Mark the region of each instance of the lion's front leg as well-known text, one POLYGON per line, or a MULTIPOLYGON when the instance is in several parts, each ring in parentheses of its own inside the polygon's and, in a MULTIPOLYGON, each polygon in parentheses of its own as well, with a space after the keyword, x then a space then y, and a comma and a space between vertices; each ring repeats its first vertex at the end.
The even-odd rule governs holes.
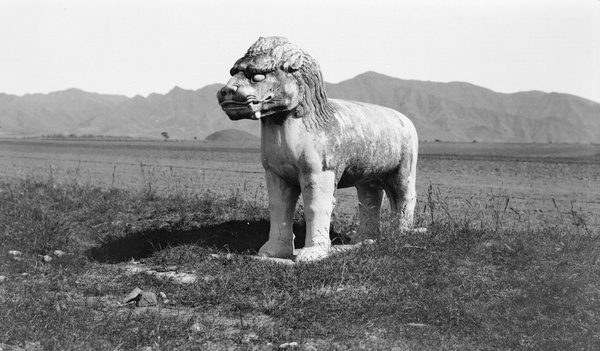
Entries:
POLYGON ((270 223, 269 239, 259 250, 258 255, 279 258, 292 258, 294 251, 293 216, 300 191, 298 188, 290 184, 271 171, 266 170, 266 179, 269 201, 270 223))
POLYGON ((335 174, 331 171, 325 171, 314 174, 302 174, 300 180, 305 210, 306 228, 306 239, 304 248, 297 250, 296 261, 306 261, 319 259, 328 255, 330 250, 331 244, 329 234, 331 217, 335 202, 334 194, 335 188, 335 174))

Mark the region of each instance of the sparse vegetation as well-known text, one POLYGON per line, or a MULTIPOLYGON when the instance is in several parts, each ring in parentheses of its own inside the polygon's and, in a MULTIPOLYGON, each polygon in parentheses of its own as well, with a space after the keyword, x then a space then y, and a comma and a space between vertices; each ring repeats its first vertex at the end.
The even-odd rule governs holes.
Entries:
MULTIPOLYGON (((291 266, 255 260, 250 257, 266 239, 268 228, 266 202, 251 191, 186 193, 173 186, 162 192, 149 191, 147 176, 136 188, 120 189, 67 178, 29 176, 0 181, 0 274, 8 278, 0 284, 0 345, 38 345, 41 349, 80 350, 86 349, 155 350, 220 350, 228 348, 246 350, 272 350, 285 343, 297 342, 300 350, 408 349, 420 350, 600 350, 600 240, 597 228, 589 228, 575 210, 556 211, 555 220, 531 221, 527 213, 514 214, 509 195, 490 194, 484 203, 470 199, 449 199, 436 187, 431 185, 418 204, 417 223, 430 229, 424 234, 398 233, 392 220, 386 219, 381 238, 374 244, 318 262, 291 266), (164 293, 175 302, 145 309, 118 306, 114 303, 135 287, 164 293), (178 266, 178 270, 196 274, 199 279, 188 286, 143 273, 132 273, 124 269, 133 262, 150 267, 178 266), (67 255, 56 257, 53 250, 64 250, 67 255), (54 260, 44 263, 42 255, 52 255, 54 260), (12 249, 23 253, 18 257, 7 253, 12 249)), ((338 215, 331 238, 339 241, 354 228, 354 219, 338 215)), ((297 245, 302 245, 302 214, 299 210, 296 223, 297 245)))

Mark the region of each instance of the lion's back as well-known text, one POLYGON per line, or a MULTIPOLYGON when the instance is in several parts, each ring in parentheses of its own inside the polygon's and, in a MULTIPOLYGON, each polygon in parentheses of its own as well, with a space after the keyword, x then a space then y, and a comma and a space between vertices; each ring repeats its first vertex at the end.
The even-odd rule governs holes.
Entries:
MULTIPOLYGON (((332 153, 337 155, 339 161, 343 160, 344 172, 337 187, 343 188, 354 185, 358 182, 377 178, 396 169, 400 166, 400 160, 416 160, 418 149, 418 138, 413 124, 408 118, 399 112, 389 108, 371 104, 351 101, 330 99, 335 108, 336 127, 331 129, 330 137, 337 152, 332 153)), ((334 165, 338 162, 330 162, 334 165)))
POLYGON ((417 138, 415 127, 408 117, 397 111, 390 108, 368 103, 336 99, 330 99, 336 109, 336 116, 343 130, 360 134, 365 133, 365 137, 372 137, 383 136, 392 133, 399 137, 411 139, 417 138))

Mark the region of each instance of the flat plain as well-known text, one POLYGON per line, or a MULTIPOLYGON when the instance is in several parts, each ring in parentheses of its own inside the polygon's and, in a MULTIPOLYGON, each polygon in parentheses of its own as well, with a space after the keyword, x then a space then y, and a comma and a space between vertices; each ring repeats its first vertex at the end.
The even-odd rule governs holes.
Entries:
MULTIPOLYGON (((74 138, 60 139, 0 139, 0 177, 51 176, 57 179, 75 179, 97 185, 124 189, 150 185, 157 192, 170 192, 174 187, 188 195, 210 191, 220 194, 240 193, 258 200, 267 201, 263 170, 260 162, 259 143, 116 140, 90 140, 74 138)), ((507 207, 513 216, 534 220, 556 216, 561 212, 576 212, 589 225, 598 225, 600 209, 600 145, 586 144, 516 144, 481 143, 445 143, 427 142, 420 145, 417 181, 417 189, 420 199, 432 192, 448 201, 457 215, 467 203, 487 203, 491 200, 508 201, 507 207)), ((336 214, 344 216, 355 214, 357 205, 355 189, 337 190, 338 203, 336 214)))

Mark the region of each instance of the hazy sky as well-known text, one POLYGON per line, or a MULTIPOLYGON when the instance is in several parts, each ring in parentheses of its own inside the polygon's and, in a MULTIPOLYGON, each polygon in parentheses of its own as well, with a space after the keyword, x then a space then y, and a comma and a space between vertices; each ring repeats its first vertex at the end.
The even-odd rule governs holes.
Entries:
POLYGON ((259 36, 281 35, 303 48, 320 62, 326 81, 337 83, 369 70, 400 78, 441 82, 464 81, 506 93, 529 90, 553 91, 573 94, 600 102, 600 0, 416 0, 356 1, 352 0, 282 1, 270 0, 176 1, 106 1, 0 0, 0 92, 12 94, 43 93, 76 87, 91 92, 145 96, 153 92, 166 93, 174 86, 195 90, 208 84, 226 82, 232 65, 259 36))

